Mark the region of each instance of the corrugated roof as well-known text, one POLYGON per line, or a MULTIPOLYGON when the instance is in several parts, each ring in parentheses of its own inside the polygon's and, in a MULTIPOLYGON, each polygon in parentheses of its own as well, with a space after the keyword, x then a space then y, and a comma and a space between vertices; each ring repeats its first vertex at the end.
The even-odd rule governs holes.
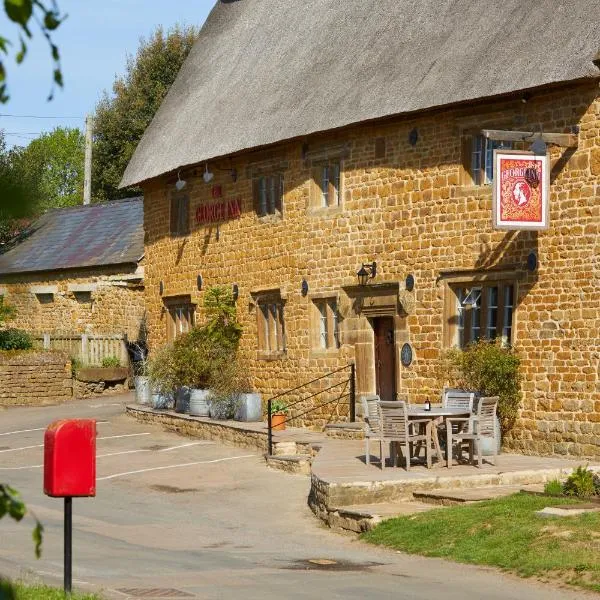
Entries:
POLYGON ((135 264, 142 258, 144 251, 143 198, 133 198, 124 200, 60 209, 48 212, 35 222, 25 235, 0 256, 0 274, 9 274, 58 270, 120 264, 135 264))
POLYGON ((130 186, 182 167, 220 156, 358 122, 517 91, 553 83, 600 75, 592 60, 600 46, 600 0, 506 0, 494 2, 484 0, 219 0, 210 14, 195 45, 126 169, 121 186, 130 186))

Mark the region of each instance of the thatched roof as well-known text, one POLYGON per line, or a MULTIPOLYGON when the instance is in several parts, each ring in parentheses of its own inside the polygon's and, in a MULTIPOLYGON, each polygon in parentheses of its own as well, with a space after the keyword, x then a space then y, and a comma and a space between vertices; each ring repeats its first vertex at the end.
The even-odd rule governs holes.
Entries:
POLYGON ((210 14, 187 61, 139 145, 123 177, 122 186, 129 186, 185 166, 244 150, 376 118, 507 93, 553 83, 600 75, 592 60, 600 48, 600 0, 501 0, 219 0, 210 14))
POLYGON ((86 267, 99 267, 111 265, 134 265, 140 261, 144 253, 143 197, 53 210, 43 215, 21 236, 9 245, 8 249, 0 256, 0 275, 62 270, 86 267))

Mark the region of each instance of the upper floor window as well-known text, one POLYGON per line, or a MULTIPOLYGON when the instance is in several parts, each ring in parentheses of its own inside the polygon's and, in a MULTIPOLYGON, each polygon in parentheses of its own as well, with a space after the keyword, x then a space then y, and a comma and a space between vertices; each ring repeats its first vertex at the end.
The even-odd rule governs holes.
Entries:
POLYGON ((463 172, 462 183, 466 185, 473 185, 478 186, 487 185, 491 185, 493 181, 494 171, 493 152, 497 149, 514 149, 514 143, 507 141, 501 141, 488 138, 479 133, 468 133, 463 135, 462 148, 462 160, 463 172))
POLYGON ((323 350, 337 349, 340 347, 339 324, 339 315, 336 299, 317 299, 313 301, 315 317, 314 318, 314 347, 323 350))
POLYGON ((320 194, 320 206, 324 208, 338 206, 340 205, 341 191, 341 165, 339 161, 325 163, 317 166, 315 170, 315 182, 320 194))
POLYGON ((173 194, 170 203, 170 232, 172 236, 183 235, 187 235, 190 231, 189 204, 189 196, 186 194, 173 194))
POLYGON ((254 190, 253 190, 255 209, 258 216, 273 215, 282 214, 283 204, 283 174, 273 174, 260 176, 254 179, 254 190))
POLYGON ((500 338, 503 344, 508 345, 513 342, 513 317, 515 301, 515 284, 511 281, 505 282, 494 282, 476 283, 471 286, 463 284, 449 286, 454 298, 446 322, 451 331, 449 336, 451 344, 462 348, 466 347, 469 343, 482 339, 496 340, 500 338))

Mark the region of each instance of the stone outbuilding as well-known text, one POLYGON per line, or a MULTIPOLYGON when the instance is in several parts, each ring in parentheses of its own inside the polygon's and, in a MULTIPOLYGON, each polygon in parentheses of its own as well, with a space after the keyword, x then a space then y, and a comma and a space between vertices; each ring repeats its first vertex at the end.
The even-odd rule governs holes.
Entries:
POLYGON ((221 0, 214 6, 192 51, 127 168, 122 186, 140 185, 144 192, 146 300, 150 346, 156 348, 195 323, 205 288, 217 284, 235 286, 243 328, 242 347, 256 388, 267 397, 356 361, 357 392, 421 402, 440 393, 439 360, 445 350, 481 337, 497 337, 513 345, 522 358, 523 400, 518 423, 506 442, 513 449, 549 454, 600 455, 600 103, 600 7, 597 2, 537 2, 534 9, 517 0, 485 4, 468 0, 381 0, 377 2, 326 0, 221 0), (544 230, 500 230, 492 224, 494 150, 527 151, 533 143, 550 163, 548 221, 544 230))
POLYGON ((124 336, 133 341, 140 339, 144 325, 144 291, 143 198, 134 198, 106 203, 72 207, 50 211, 41 217, 0 256, 0 295, 4 296, 6 303, 16 308, 16 316, 7 324, 39 336, 46 334, 49 338, 88 335, 124 336))

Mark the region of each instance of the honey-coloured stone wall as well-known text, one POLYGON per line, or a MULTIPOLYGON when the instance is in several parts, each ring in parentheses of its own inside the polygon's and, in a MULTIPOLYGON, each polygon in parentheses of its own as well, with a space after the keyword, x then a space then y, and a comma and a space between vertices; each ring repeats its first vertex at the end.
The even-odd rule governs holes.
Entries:
POLYGON ((0 352, 0 407, 28 405, 34 406, 67 402, 73 399, 73 388, 71 374, 71 363, 69 358, 66 354, 59 352, 41 352, 26 351, 22 352, 0 352))
POLYGON ((143 277, 135 267, 121 267, 96 268, 87 270, 24 274, 0 277, 0 294, 4 295, 5 302, 16 309, 16 316, 7 325, 38 334, 46 333, 59 335, 87 333, 92 334, 126 334, 129 340, 138 340, 142 334, 145 310, 144 306, 143 277), (50 290, 54 293, 35 293, 50 290))
MULTIPOLYGON (((523 403, 518 423, 505 440, 506 447, 523 452, 600 457, 600 235, 600 105, 597 80, 549 89, 532 90, 524 103, 522 96, 488 100, 360 125, 208 163, 216 178, 209 184, 202 182, 203 164, 183 172, 190 201, 191 232, 174 238, 169 232, 169 209, 176 176, 164 177, 144 184, 145 252, 145 294, 151 348, 159 347, 166 340, 165 300, 188 295, 200 308, 204 291, 198 291, 197 278, 201 274, 204 285, 239 285, 238 313, 244 329, 241 347, 256 389, 266 398, 356 360, 358 394, 375 392, 372 317, 393 314, 396 352, 396 392, 414 402, 437 398, 444 383, 438 362, 447 346, 445 314, 449 282, 478 275, 514 277, 517 291, 514 315, 514 345, 522 359, 523 403), (549 147, 552 166, 549 230, 538 232, 492 230, 491 187, 465 185, 463 133, 481 128, 576 133, 577 148, 549 147), (268 360, 257 352, 256 293, 278 289, 285 306, 286 353, 268 360), (339 349, 323 351, 313 349, 311 300, 328 295, 337 298, 341 315, 339 349), (341 207, 314 208, 313 168, 322 160, 343 160, 341 207), (252 204, 253 176, 272 171, 284 174, 283 215, 258 217, 252 204), (196 208, 214 202, 215 186, 220 186, 223 201, 241 201, 241 216, 210 225, 195 223, 196 208), (365 289, 358 287, 356 273, 362 263, 377 261, 377 275, 365 289), (405 342, 412 345, 414 360, 408 368, 400 365, 399 352, 405 342), (535 252, 539 267, 533 272, 526 269, 528 254, 535 252), (408 273, 415 277, 414 291, 404 289, 408 273), (302 279, 308 282, 308 294, 301 294, 302 279)), ((305 418, 305 424, 319 425, 345 417, 347 410, 342 402, 305 418)))

